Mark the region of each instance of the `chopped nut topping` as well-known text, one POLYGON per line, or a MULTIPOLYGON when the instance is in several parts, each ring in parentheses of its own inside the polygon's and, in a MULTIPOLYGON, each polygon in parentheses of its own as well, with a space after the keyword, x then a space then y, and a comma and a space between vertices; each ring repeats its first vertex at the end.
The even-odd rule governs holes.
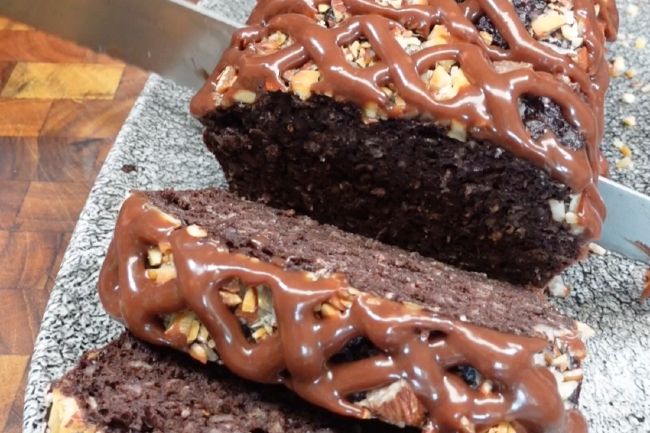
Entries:
POLYGON ((451 138, 455 139, 462 142, 467 142, 467 131, 464 124, 456 120, 452 120, 450 129, 447 135, 451 138))
POLYGON ((561 28, 566 23, 565 16, 556 11, 549 11, 533 20, 531 24, 532 29, 535 35, 539 37, 545 36, 561 28))
POLYGON ((234 100, 241 103, 248 104, 253 104, 255 101, 257 97, 256 93, 253 92, 248 90, 238 90, 233 97, 234 100))
POLYGON ((208 236, 208 232, 196 225, 191 225, 189 226, 188 226, 186 230, 187 230, 188 234, 196 238, 204 238, 208 236))
POLYGON ((622 158, 617 160, 615 164, 617 168, 621 170, 631 168, 632 164, 632 161, 630 157, 624 157, 622 158))
POLYGON ((488 430, 487 433, 516 433, 516 431, 514 427, 509 423, 504 421, 505 422, 502 422, 498 425, 488 430))
POLYGON ((216 80, 213 84, 213 98, 216 106, 220 106, 223 100, 223 95, 230 89, 237 79, 237 73, 234 67, 230 66, 226 66, 222 72, 219 75, 216 80))
POLYGON ((647 44, 647 40, 646 37, 640 36, 642 37, 637 37, 635 40, 635 48, 638 49, 645 49, 647 44))
POLYGON ((616 56, 610 66, 610 75, 614 77, 618 77, 623 74, 626 69, 626 65, 625 60, 620 56, 616 56))
POLYGON ((307 100, 311 95, 311 89, 313 84, 317 83, 320 78, 320 72, 313 70, 301 70, 294 75, 291 79, 290 84, 292 91, 297 95, 303 100, 307 100))
POLYGON ((625 116, 622 120, 624 126, 632 127, 637 125, 635 124, 637 124, 635 116, 625 116))
POLYGON ((599 255, 605 255, 607 252, 607 250, 601 246, 593 242, 589 244, 589 250, 593 253, 599 255))
POLYGON ((568 382, 563 382, 558 385, 559 394, 563 400, 567 400, 574 394, 578 387, 581 382, 575 381, 566 381, 568 382))
POLYGON ((550 295, 554 297, 562 298, 566 298, 570 293, 570 289, 564 282, 561 276, 557 275, 551 279, 551 280, 548 284, 548 290, 550 295))
POLYGON ((636 97, 633 94, 629 93, 624 93, 622 96, 622 101, 628 104, 632 104, 636 101, 636 97))
POLYGON ((148 269, 144 272, 147 278, 154 281, 158 284, 163 284, 177 277, 175 266, 171 263, 164 263, 161 267, 148 269))
POLYGON ((189 353, 193 358, 204 364, 208 362, 208 354, 205 346, 199 343, 195 343, 190 346, 189 353))
POLYGON ((421 425, 425 419, 425 409, 418 399, 416 394, 406 381, 402 380, 390 384, 386 387, 374 390, 368 392, 365 399, 357 403, 359 406, 367 408, 372 414, 389 423, 402 427, 409 425, 421 425))
POLYGON ((232 293, 222 290, 219 293, 225 305, 229 307, 236 307, 242 304, 242 299, 239 295, 235 293, 232 293))
POLYGON ((480 31, 479 34, 481 38, 485 43, 488 46, 492 44, 493 40, 493 36, 492 34, 485 31, 480 31))
MULTIPOLYGON (((442 25, 435 25, 433 28, 426 41, 422 44, 422 48, 433 47, 431 46, 441 45, 449 43, 451 36, 446 26, 442 25)), ((483 32, 481 33, 485 33, 491 37, 490 33, 483 32)))
POLYGON ((241 311, 245 313, 255 313, 257 310, 257 295, 255 287, 249 287, 246 292, 244 296, 243 301, 241 305, 241 311))
POLYGON ((157 267, 161 265, 162 263, 163 258, 163 254, 159 248, 157 247, 151 247, 148 251, 147 255, 148 261, 149 266, 153 267, 157 267))

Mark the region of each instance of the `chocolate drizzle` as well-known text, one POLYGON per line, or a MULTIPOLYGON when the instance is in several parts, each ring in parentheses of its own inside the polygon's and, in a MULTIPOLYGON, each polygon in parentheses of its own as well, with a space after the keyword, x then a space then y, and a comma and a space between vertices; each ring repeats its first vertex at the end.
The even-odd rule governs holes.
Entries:
POLYGON ((355 393, 381 388, 401 380, 410 386, 427 413, 427 422, 420 427, 439 433, 465 432, 468 421, 481 432, 505 420, 513 423, 528 433, 556 432, 587 433, 585 422, 577 411, 565 409, 553 375, 545 368, 535 364, 534 356, 549 344, 545 339, 510 335, 443 317, 428 310, 394 302, 365 293, 357 294, 346 312, 334 317, 319 317, 314 311, 338 292, 351 290, 343 274, 317 278, 311 273, 285 270, 280 266, 233 252, 210 236, 196 238, 178 220, 152 206, 144 195, 135 193, 123 205, 106 261, 100 275, 100 297, 107 311, 124 322, 136 336, 151 343, 187 350, 186 341, 167 338, 160 316, 190 308, 208 329, 223 363, 237 375, 256 382, 284 384, 309 401, 336 413, 361 418, 369 417, 368 411, 348 399, 355 393), (271 289, 278 330, 258 344, 247 339, 236 316, 227 308, 219 294, 220 286, 234 278, 251 285, 263 285, 271 289), (147 248, 163 242, 170 242, 177 278, 158 285, 144 276, 147 248), (368 339, 381 353, 350 362, 329 362, 347 343, 359 336, 368 339), (474 389, 451 371, 460 365, 473 367, 496 384, 493 392, 486 394, 474 389))
POLYGON ((531 36, 509 0, 467 0, 458 4, 454 0, 430 1, 425 5, 405 5, 398 9, 380 4, 373 0, 342 0, 335 2, 343 5, 350 16, 334 27, 326 28, 317 22, 318 5, 331 3, 323 0, 261 0, 248 21, 249 26, 234 34, 231 46, 210 78, 192 102, 191 113, 200 117, 215 109, 211 86, 226 66, 234 66, 238 78, 224 96, 222 109, 234 102, 233 97, 239 90, 262 91, 287 91, 288 87, 282 76, 285 71, 301 67, 312 61, 318 69, 321 79, 311 87, 313 92, 352 102, 363 108, 373 103, 390 117, 415 116, 443 123, 453 121, 462 123, 471 137, 495 143, 544 170, 582 196, 577 212, 584 240, 598 239, 605 214, 604 204, 596 188, 598 175, 606 170, 599 146, 603 133, 604 94, 608 86, 608 67, 604 54, 605 37, 615 38, 618 20, 614 0, 599 0, 600 10, 597 15, 593 2, 586 0, 573 0, 574 15, 584 29, 584 58, 581 64, 531 36), (586 144, 581 148, 575 149, 562 145, 551 131, 535 141, 522 122, 518 107, 520 98, 528 96, 548 98, 561 107, 566 118, 583 136, 586 144), (448 101, 437 101, 427 89, 421 75, 439 62, 453 60, 458 64, 471 83, 448 101), (409 55, 395 39, 394 31, 406 28, 425 38, 437 24, 445 25, 451 36, 450 43, 429 47, 409 55), (368 40, 380 61, 366 68, 358 68, 348 63, 341 48, 359 39, 368 40), (277 30, 292 38, 293 44, 269 54, 258 53, 253 45, 277 30), (486 44, 474 23, 482 16, 487 16, 507 44, 508 49, 486 44), (391 84, 406 104, 405 108, 396 106, 381 89, 391 84), (498 73, 494 62, 504 62, 529 66, 498 73))

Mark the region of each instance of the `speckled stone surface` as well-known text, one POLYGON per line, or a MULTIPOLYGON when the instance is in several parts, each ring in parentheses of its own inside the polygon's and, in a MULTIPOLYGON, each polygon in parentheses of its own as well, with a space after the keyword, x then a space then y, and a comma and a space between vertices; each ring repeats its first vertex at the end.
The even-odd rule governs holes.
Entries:
MULTIPOLYGON (((225 184, 217 164, 202 144, 199 125, 186 113, 191 91, 152 76, 128 119, 97 180, 73 236, 48 305, 33 357, 26 394, 24 428, 25 433, 42 432, 45 427, 46 397, 51 382, 72 367, 83 351, 106 343, 120 332, 122 327, 107 317, 100 306, 96 291, 98 272, 111 236, 116 214, 122 201, 131 189, 196 188, 225 184), (125 164, 135 164, 138 170, 128 174, 120 169, 125 164)), ((570 270, 565 279, 574 288, 570 298, 558 302, 559 308, 573 317, 594 327, 599 334, 589 343, 590 354, 580 404, 590 423, 592 433, 650 433, 650 307, 639 302, 645 266, 609 254, 603 257, 596 256, 570 270)), ((647 25, 648 0, 634 3, 641 9, 637 16, 628 16, 626 1, 620 3, 624 40, 612 47, 613 53, 623 56, 637 74, 635 79, 619 78, 613 80, 607 108, 607 137, 602 145, 612 163, 621 156, 612 144, 614 137, 620 137, 633 151, 634 170, 620 171, 612 168, 611 177, 645 193, 650 194, 650 121, 650 93, 644 93, 639 89, 650 82, 650 51, 634 49, 634 42, 647 25), (636 115, 638 125, 634 128, 623 128, 620 121, 624 115, 636 115), (619 102, 624 92, 636 94, 636 103, 631 105, 619 102)), ((203 4, 243 22, 254 1, 206 0, 203 4)))

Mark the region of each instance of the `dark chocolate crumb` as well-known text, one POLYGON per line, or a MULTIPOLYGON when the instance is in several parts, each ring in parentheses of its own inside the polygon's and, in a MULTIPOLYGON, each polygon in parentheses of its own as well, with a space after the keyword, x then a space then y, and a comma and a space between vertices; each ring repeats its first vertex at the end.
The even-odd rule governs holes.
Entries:
POLYGON ((138 168, 136 165, 132 164, 124 164, 121 168, 121 170, 125 173, 129 174, 138 170, 138 168))

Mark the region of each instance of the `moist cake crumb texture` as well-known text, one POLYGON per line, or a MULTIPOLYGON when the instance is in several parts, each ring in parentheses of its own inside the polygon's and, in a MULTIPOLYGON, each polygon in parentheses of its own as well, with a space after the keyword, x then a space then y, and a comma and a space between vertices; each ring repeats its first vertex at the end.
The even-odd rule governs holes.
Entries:
POLYGON ((599 148, 603 130, 603 101, 609 80, 604 41, 615 37, 618 19, 614 2, 557 1, 482 1, 448 2, 344 0, 265 2, 259 4, 202 90, 194 98, 191 111, 205 123, 205 141, 224 168, 231 189, 242 196, 304 213, 324 222, 506 280, 541 286, 586 252, 586 244, 599 236, 605 211, 596 187, 598 175, 605 170, 599 148), (556 219, 551 203, 564 203, 566 218, 556 219))
MULTIPOLYGON (((575 407, 582 376, 581 363, 586 354, 576 324, 549 326, 547 317, 528 324, 523 336, 495 330, 499 322, 479 327, 464 314, 456 318, 439 305, 396 300, 396 295, 408 296, 393 275, 417 277, 400 258, 402 251, 340 232, 332 227, 323 227, 306 218, 291 217, 258 204, 241 202, 224 191, 211 190, 190 192, 136 193, 125 201, 117 221, 115 235, 100 276, 100 297, 108 313, 123 321, 136 336, 154 344, 175 347, 203 363, 219 361, 240 377, 258 382, 284 384, 306 400, 338 414, 362 419, 376 418, 398 426, 411 426, 442 431, 487 430, 509 420, 534 431, 549 432, 559 429, 572 433, 584 433, 584 420, 575 407), (353 286, 354 275, 378 274, 329 259, 330 265, 308 272, 300 262, 319 262, 320 256, 309 250, 324 232, 331 234, 341 253, 354 253, 360 240, 367 254, 384 255, 387 274, 383 283, 392 288, 392 295, 377 296, 376 279, 371 279, 368 286, 353 286), (232 240, 266 253, 264 261, 238 247, 232 240), (271 227, 274 234, 250 231, 250 223, 271 227), (288 246, 295 263, 287 270, 285 255, 280 251, 288 246), (213 224, 198 224, 206 214, 213 224), (294 227, 292 234, 280 229, 294 227), (276 212, 276 219, 264 218, 276 212)), ((481 276, 442 267, 434 261, 410 254, 412 265, 438 269, 439 286, 427 286, 427 274, 410 282, 420 291, 443 294, 457 275, 468 299, 483 291, 516 293, 508 307, 512 315, 515 308, 548 308, 545 300, 533 291, 523 292, 503 283, 493 283, 481 276)), ((519 316, 505 321, 524 328, 519 316)), ((538 316, 539 309, 528 312, 538 316)))

